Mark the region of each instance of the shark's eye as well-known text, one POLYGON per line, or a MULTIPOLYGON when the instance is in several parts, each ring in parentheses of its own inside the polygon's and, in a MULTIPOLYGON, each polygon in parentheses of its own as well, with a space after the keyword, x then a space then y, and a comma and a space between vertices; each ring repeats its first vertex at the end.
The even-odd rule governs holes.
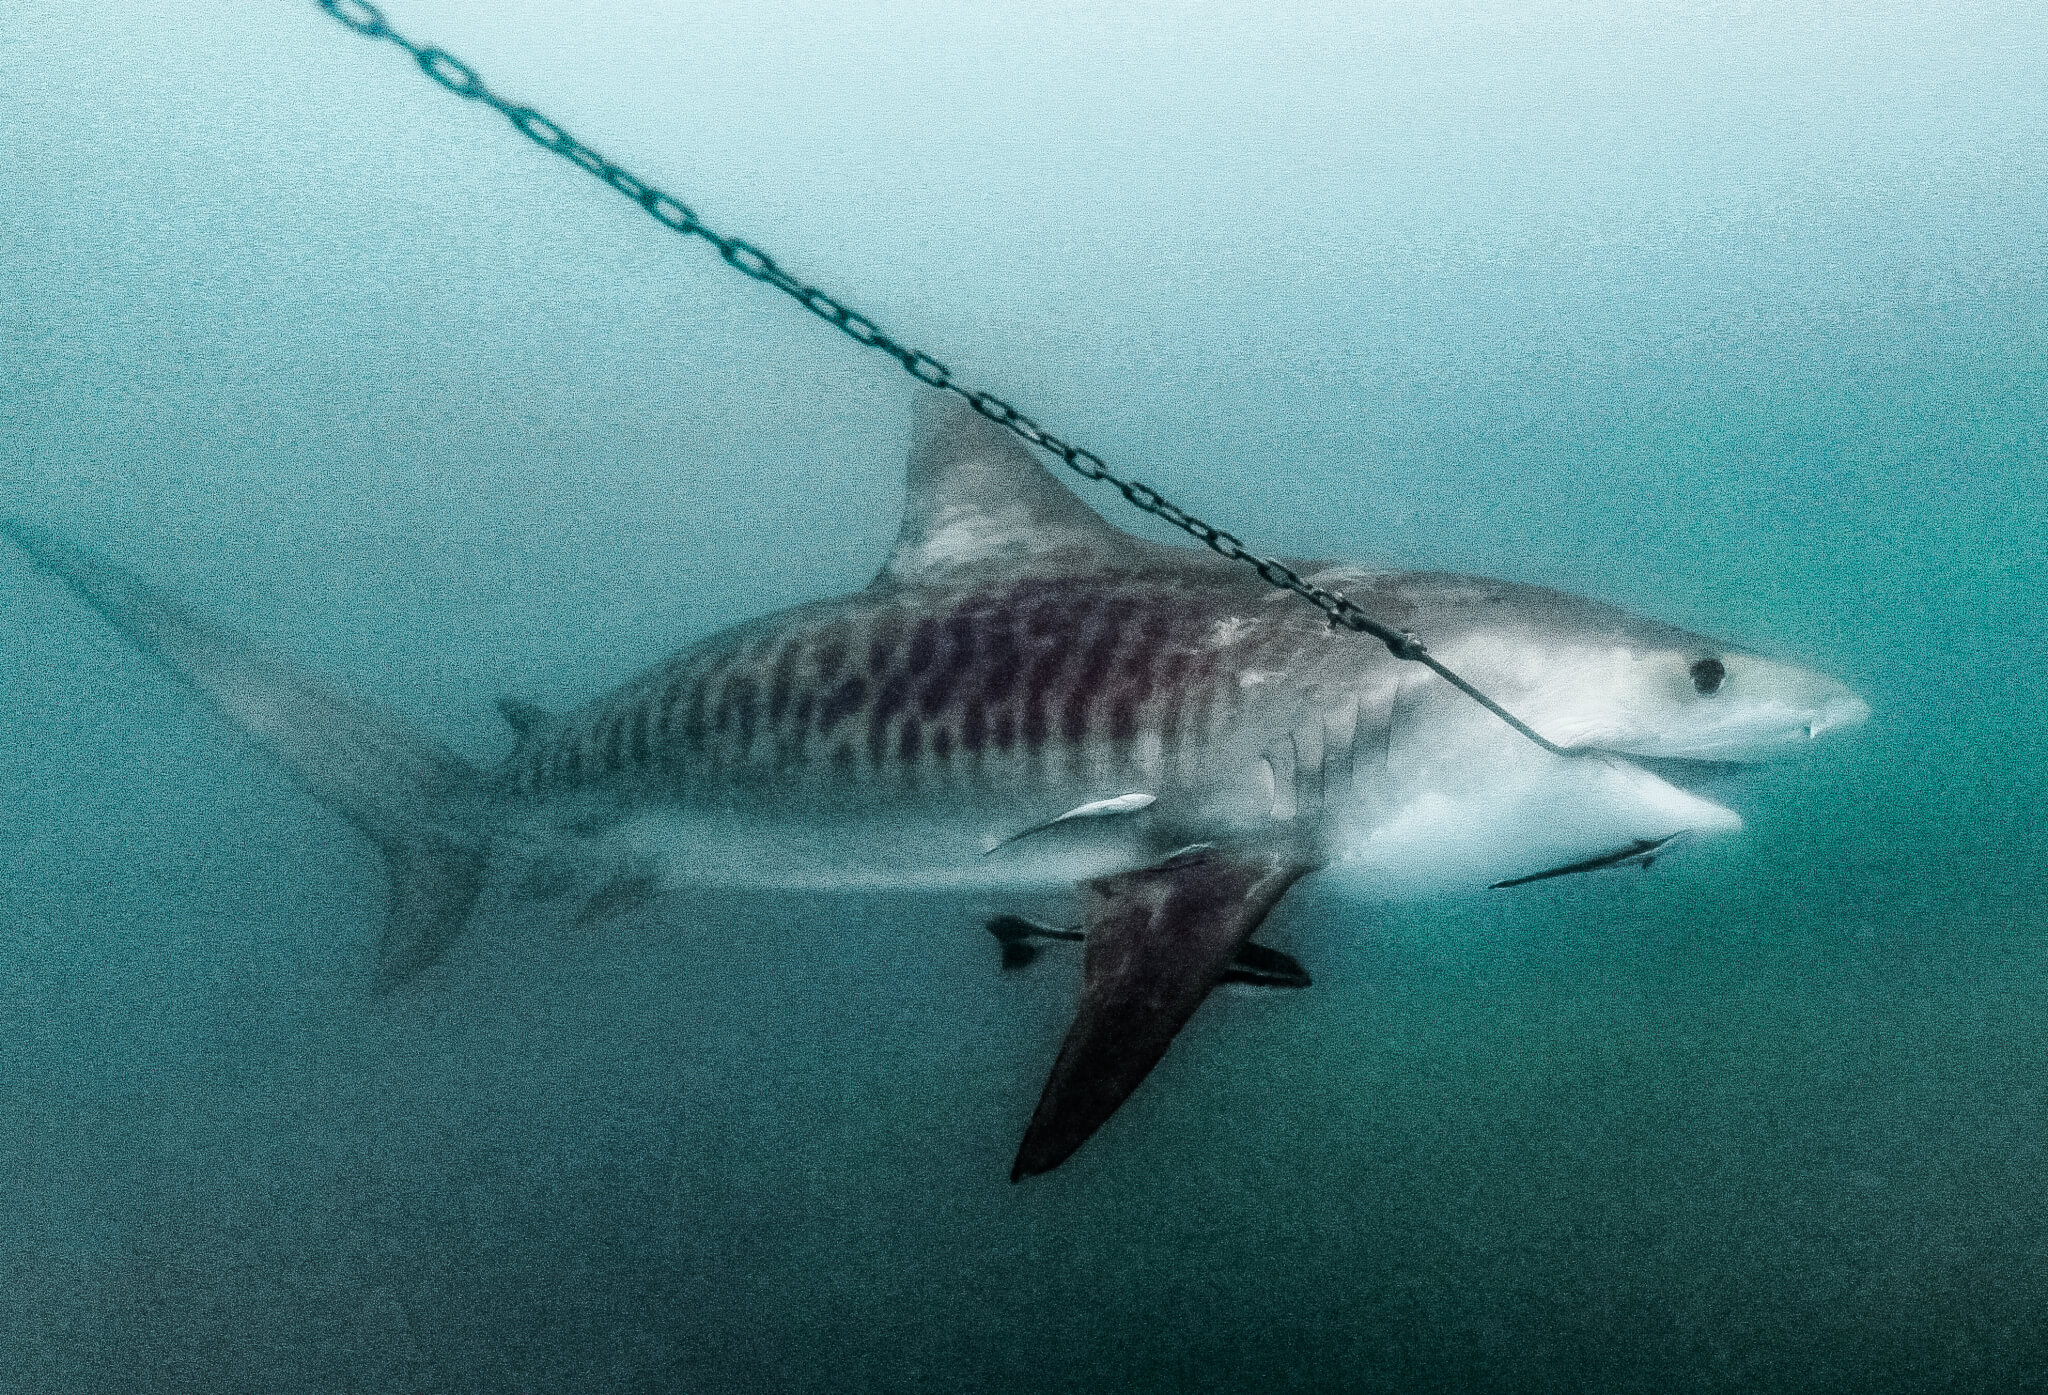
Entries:
POLYGON ((1718 692, 1728 675, 1725 666, 1718 658, 1704 658, 1694 662, 1690 667, 1690 673, 1694 686, 1699 693, 1710 696, 1718 692))

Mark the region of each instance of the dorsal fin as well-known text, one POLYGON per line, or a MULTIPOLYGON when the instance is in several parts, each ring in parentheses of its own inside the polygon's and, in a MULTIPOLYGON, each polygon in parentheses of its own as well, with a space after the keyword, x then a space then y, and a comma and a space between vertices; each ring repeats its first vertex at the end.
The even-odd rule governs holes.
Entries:
POLYGON ((499 698, 496 705, 506 721, 518 735, 524 736, 551 720, 552 714, 539 705, 508 696, 499 698))
POLYGON ((1009 560, 1071 558, 1074 565, 1094 565, 1143 545, 1108 524, 1065 487, 1018 440, 953 395, 922 392, 913 411, 913 441, 908 459, 906 504, 901 529, 883 575, 898 581, 924 580, 963 567, 1009 560))

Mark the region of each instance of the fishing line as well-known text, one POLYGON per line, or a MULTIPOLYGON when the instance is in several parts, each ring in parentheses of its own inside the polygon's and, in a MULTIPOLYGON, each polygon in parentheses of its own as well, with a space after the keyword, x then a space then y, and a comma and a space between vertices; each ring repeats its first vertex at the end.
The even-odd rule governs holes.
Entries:
POLYGON ((1331 625, 1378 638, 1397 659, 1422 664, 1535 744, 1560 757, 1582 754, 1554 744, 1433 656, 1416 634, 1377 621, 1341 593, 1318 585, 1284 562, 1248 549, 1237 536, 1184 511, 1148 484, 1116 474, 1098 454, 1062 439, 995 394, 960 383, 943 363, 887 334, 873 319, 790 273, 758 246, 708 227, 685 203, 605 158, 543 113, 495 94, 473 68, 440 47, 419 44, 391 27, 380 8, 368 0, 314 0, 322 10, 360 36, 390 42, 409 54, 423 73, 450 92, 498 111, 524 136, 612 187, 670 230, 708 243, 726 264, 753 280, 772 286, 861 345, 885 353, 922 384, 957 395, 981 415, 1031 445, 1047 451, 1085 479, 1112 484, 1132 506, 1174 526, 1229 560, 1246 563, 1270 586, 1296 594, 1323 612, 1331 625))

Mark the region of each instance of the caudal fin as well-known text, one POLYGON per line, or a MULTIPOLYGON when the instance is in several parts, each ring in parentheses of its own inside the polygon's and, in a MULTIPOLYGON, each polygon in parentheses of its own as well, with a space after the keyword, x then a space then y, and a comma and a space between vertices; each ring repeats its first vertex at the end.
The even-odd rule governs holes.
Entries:
POLYGON ((63 581, 140 649, 156 657, 265 749, 311 793, 362 829, 385 854, 391 885, 390 909, 380 942, 380 976, 386 987, 402 983, 437 958, 467 923, 483 881, 488 843, 476 814, 483 782, 475 768, 441 746, 407 731, 392 717, 326 690, 291 664, 218 627, 124 570, 82 549, 8 521, 0 528, 42 569, 63 581))

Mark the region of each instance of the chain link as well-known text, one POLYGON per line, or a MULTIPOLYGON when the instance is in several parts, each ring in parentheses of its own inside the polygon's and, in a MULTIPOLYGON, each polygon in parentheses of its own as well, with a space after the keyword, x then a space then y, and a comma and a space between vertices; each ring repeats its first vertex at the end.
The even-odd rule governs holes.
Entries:
POLYGON ((1148 484, 1118 475, 1095 453, 1065 441, 995 394, 958 383, 946 364, 889 336, 876 322, 786 271, 769 253, 740 238, 726 236, 705 225, 686 204, 615 165, 544 114, 495 94, 472 68, 441 48, 418 44, 390 26, 380 8, 368 0, 314 0, 322 10, 359 35, 388 41, 407 52, 426 76, 456 95, 485 105, 502 114, 521 135, 605 182, 672 231, 707 242, 730 267, 793 298, 799 305, 861 345, 884 352, 919 382, 960 397, 977 413, 1031 445, 1057 456, 1064 465, 1087 480, 1110 483, 1133 506, 1184 532, 1226 559, 1248 565, 1267 584, 1301 597, 1323 613, 1331 625, 1378 638, 1396 658, 1425 665, 1536 744, 1555 754, 1569 755, 1437 660, 1415 634, 1378 622, 1342 594, 1312 582, 1283 561, 1250 550, 1239 538, 1182 510, 1148 484))

